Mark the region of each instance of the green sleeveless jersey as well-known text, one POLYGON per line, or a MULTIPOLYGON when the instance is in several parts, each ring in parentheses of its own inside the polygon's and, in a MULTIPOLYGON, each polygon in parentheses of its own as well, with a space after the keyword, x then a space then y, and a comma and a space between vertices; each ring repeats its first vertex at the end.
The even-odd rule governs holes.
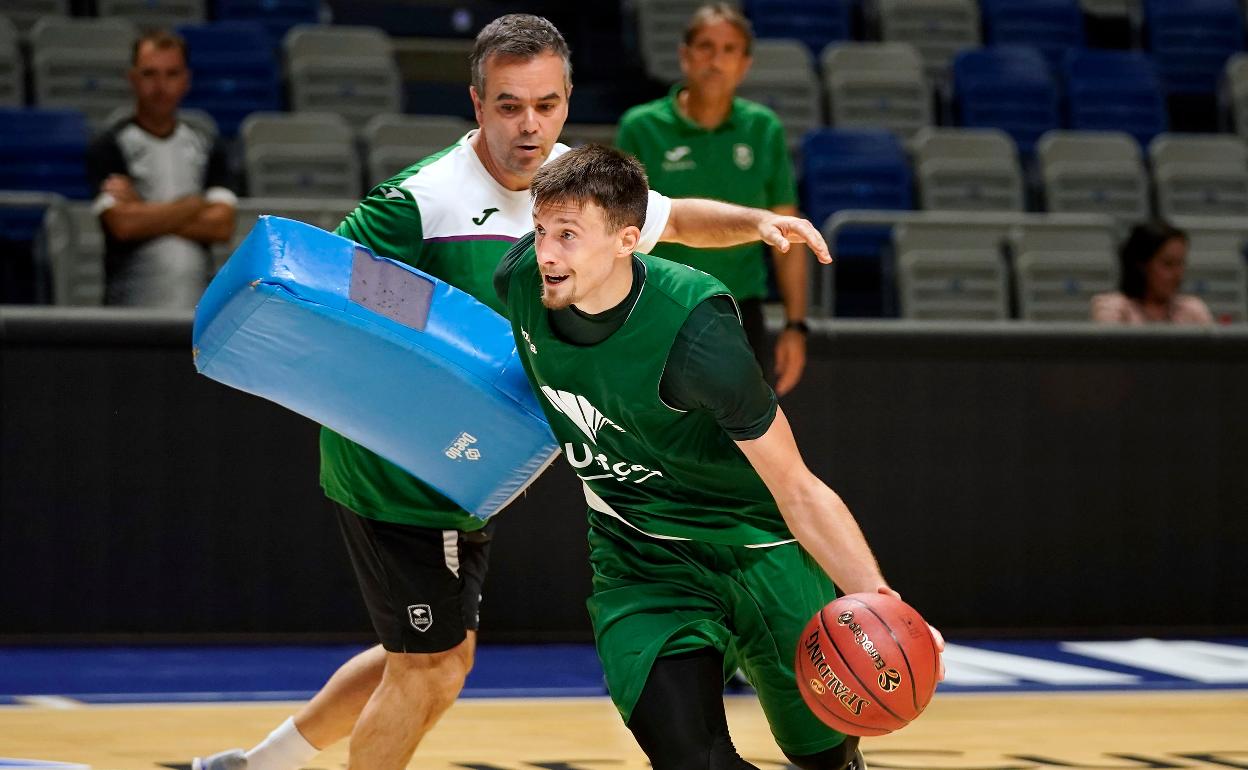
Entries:
POLYGON ((707 411, 680 411, 664 403, 658 391, 671 347, 693 308, 713 296, 728 294, 721 282, 695 269, 650 256, 638 255, 645 268, 645 282, 634 310, 621 328, 598 345, 580 346, 564 342, 552 332, 546 308, 541 304, 541 281, 531 240, 527 237, 513 248, 527 248, 527 254, 517 262, 507 285, 508 312, 524 365, 566 459, 583 482, 591 515, 611 516, 650 536, 667 539, 684 539, 728 545, 767 545, 792 539, 770 492, 736 445, 707 411))

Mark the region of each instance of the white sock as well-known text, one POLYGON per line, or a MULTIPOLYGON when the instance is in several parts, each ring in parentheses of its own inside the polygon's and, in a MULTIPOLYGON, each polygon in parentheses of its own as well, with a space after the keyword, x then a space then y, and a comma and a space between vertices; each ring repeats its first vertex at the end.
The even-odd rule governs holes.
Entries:
POLYGON ((298 770, 320 751, 307 741, 294 724, 293 717, 289 717, 254 748, 246 752, 248 763, 248 770, 298 770))

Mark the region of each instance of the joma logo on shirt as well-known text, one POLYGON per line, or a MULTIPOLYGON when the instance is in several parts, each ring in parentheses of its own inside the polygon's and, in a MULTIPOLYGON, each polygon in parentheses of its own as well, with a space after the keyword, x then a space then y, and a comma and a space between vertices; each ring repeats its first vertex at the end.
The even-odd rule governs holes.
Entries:
POLYGON ((662 167, 664 171, 668 172, 692 170, 696 167, 696 162, 691 158, 692 149, 687 145, 683 145, 664 151, 664 159, 662 163, 662 167))

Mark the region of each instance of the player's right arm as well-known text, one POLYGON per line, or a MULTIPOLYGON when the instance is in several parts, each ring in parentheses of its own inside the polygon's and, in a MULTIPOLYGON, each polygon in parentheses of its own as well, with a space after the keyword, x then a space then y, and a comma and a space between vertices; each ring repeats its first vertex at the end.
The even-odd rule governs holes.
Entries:
POLYGON ((403 262, 419 269, 423 252, 423 229, 420 209, 410 192, 402 187, 382 184, 375 188, 344 219, 335 230, 336 234, 350 239, 370 249, 374 254, 403 262))
POLYGON ((733 305, 714 297, 696 307, 683 327, 669 357, 659 391, 670 406, 685 410, 701 410, 709 413, 746 456, 775 499, 791 532, 842 590, 874 592, 888 587, 858 525, 840 497, 808 470, 798 450, 789 425, 750 348, 733 305))
POLYGON ((672 408, 706 411, 743 452, 774 497, 790 530, 838 586, 847 591, 876 591, 887 586, 859 528, 842 500, 804 465, 788 423, 751 350, 732 303, 715 296, 695 308, 678 335, 660 385, 660 393, 672 408))
POLYGON ((888 586, 857 522, 841 498, 807 468, 796 445, 791 429, 782 409, 778 409, 775 419, 767 431, 757 439, 735 442, 758 473, 775 499, 783 517, 800 544, 812 555, 837 586, 844 592, 878 592, 895 593, 888 586))
MULTIPOLYGON (((861 530, 849 509, 838 495, 808 469, 802 459, 783 410, 778 410, 776 418, 766 433, 758 439, 736 442, 773 495, 791 532, 843 593, 878 592, 900 598, 899 594, 887 584, 861 530)), ((943 653, 945 646, 943 635, 929 624, 938 653, 943 653)), ((945 664, 942 655, 937 680, 945 679, 945 664)))

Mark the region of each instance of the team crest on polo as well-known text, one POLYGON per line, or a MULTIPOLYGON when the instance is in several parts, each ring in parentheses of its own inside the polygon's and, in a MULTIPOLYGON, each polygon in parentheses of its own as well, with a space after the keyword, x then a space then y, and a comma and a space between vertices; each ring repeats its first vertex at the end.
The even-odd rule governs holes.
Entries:
POLYGON ((749 145, 742 143, 738 143, 734 145, 733 154, 733 158, 736 165, 742 170, 749 170, 752 166, 754 162, 754 154, 752 149, 749 145))
POLYGON ((422 633, 426 631, 432 626, 433 620, 430 606, 426 604, 417 604, 406 607, 409 613, 409 620, 413 628, 422 633))

